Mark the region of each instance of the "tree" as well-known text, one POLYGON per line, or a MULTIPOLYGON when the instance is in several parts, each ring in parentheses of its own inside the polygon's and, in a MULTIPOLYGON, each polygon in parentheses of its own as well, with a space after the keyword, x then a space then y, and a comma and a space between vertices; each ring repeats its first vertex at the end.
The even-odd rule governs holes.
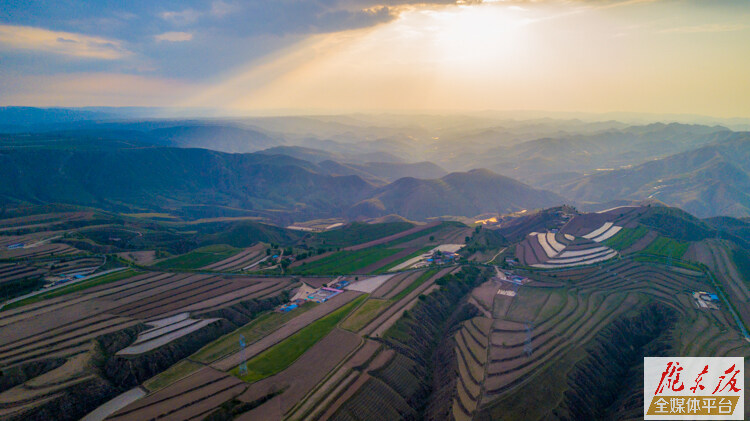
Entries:
POLYGON ((433 236, 432 234, 429 238, 429 241, 432 242, 435 240, 434 234, 433 236))

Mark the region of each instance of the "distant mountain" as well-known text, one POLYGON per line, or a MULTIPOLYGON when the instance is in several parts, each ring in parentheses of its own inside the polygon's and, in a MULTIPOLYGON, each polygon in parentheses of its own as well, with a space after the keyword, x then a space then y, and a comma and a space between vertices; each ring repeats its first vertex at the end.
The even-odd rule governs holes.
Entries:
MULTIPOLYGON (((0 206, 12 203, 63 203, 96 207, 121 212, 151 210, 185 215, 196 214, 220 216, 225 208, 232 216, 245 211, 277 221, 342 216, 375 218, 393 213, 413 220, 444 215, 469 216, 486 212, 501 212, 540 207, 561 203, 562 199, 552 193, 536 190, 517 181, 483 170, 450 174, 438 179, 401 178, 390 184, 370 182, 358 174, 330 174, 330 168, 284 155, 249 154, 231 154, 203 149, 162 147, 100 148, 95 149, 27 147, 0 148, 0 206)), ((371 164, 351 168, 385 176, 405 171, 420 171, 443 174, 434 164, 371 164)))
POLYGON ((44 149, 28 150, 11 149, 0 151, 0 176, 4 181, 0 186, 0 202, 66 203, 120 210, 142 209, 167 210, 198 204, 233 207, 267 213, 277 212, 316 216, 341 214, 350 204, 367 197, 375 187, 357 176, 334 176, 317 173, 314 164, 281 155, 271 156, 255 154, 229 154, 201 149, 167 148, 143 148, 139 149, 69 151, 44 149))
POLYGON ((679 207, 699 217, 706 217, 722 215, 741 217, 750 216, 750 132, 731 133, 727 138, 713 144, 657 160, 650 161, 629 169, 602 172, 564 183, 560 188, 560 193, 570 198, 583 201, 607 201, 617 199, 637 199, 654 198, 670 205, 679 207))
POLYGON ((25 131, 34 126, 90 120, 98 120, 116 117, 110 113, 80 109, 60 108, 12 107, 0 107, 0 130, 7 132, 12 132, 25 131))
POLYGON ((168 146, 202 148, 231 153, 245 153, 258 151, 283 143, 283 139, 271 136, 258 130, 236 127, 228 125, 199 124, 201 125, 186 125, 155 129, 148 133, 155 138, 162 140, 162 143, 168 146))
POLYGON ((333 175, 358 175, 366 179, 379 180, 383 180, 390 182, 406 177, 423 178, 425 179, 438 178, 447 174, 445 170, 435 164, 430 162, 408 163, 400 163, 370 162, 362 164, 343 164, 330 160, 321 162, 317 165, 327 173, 333 175))
POLYGON ((298 146, 278 146, 257 152, 264 154, 281 154, 316 163, 322 171, 332 175, 357 175, 378 182, 386 181, 390 182, 404 177, 427 178, 438 178, 448 173, 444 169, 434 163, 428 162, 409 163, 399 162, 398 158, 385 156, 388 160, 384 162, 369 162, 364 160, 368 158, 383 158, 380 153, 366 153, 354 155, 298 146))
MULTIPOLYGON (((455 150, 450 159, 463 166, 483 166, 504 175, 518 179, 538 187, 555 190, 560 181, 566 181, 600 169, 616 169, 639 164, 649 160, 689 150, 718 141, 731 135, 731 131, 721 126, 711 126, 655 123, 645 126, 633 126, 625 128, 605 130, 594 134, 565 134, 558 136, 550 136, 515 144, 488 148, 472 154, 460 154, 455 150)), ((443 166, 442 160, 437 159, 433 161, 443 166)))
POLYGON ((269 154, 273 155, 278 154, 286 155, 316 163, 328 160, 344 163, 359 163, 376 162, 403 163, 405 160, 387 152, 377 151, 366 151, 356 144, 342 144, 332 141, 309 140, 309 142, 320 146, 322 148, 314 148, 299 146, 278 146, 259 151, 259 153, 269 154))
POLYGON ((494 173, 484 168, 467 172, 451 173, 439 179, 423 180, 410 177, 400 179, 375 191, 371 197, 358 203, 347 212, 350 217, 376 217, 391 214, 397 214, 407 218, 419 220, 434 216, 453 215, 470 217, 488 212, 502 213, 553 206, 563 203, 564 199, 553 193, 536 189, 515 180, 494 173))

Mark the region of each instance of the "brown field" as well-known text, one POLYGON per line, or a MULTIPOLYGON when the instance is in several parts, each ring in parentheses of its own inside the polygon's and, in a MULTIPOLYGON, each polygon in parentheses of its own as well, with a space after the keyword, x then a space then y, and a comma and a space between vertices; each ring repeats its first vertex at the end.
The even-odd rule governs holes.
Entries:
POLYGON ((93 212, 65 212, 59 213, 42 214, 11 218, 0 220, 0 233, 24 229, 49 227, 66 222, 91 219, 93 212))
POLYGON ((250 385, 247 391, 240 396, 239 401, 252 402, 276 390, 286 388, 284 392, 251 411, 240 416, 237 420, 264 420, 279 419, 296 404, 336 366, 361 343, 362 339, 356 334, 338 329, 334 330, 308 350, 296 361, 285 370, 280 373, 250 385))
POLYGON ((319 418, 324 420, 330 418, 339 408, 344 403, 350 398, 371 378, 368 372, 379 369, 387 364, 396 352, 392 350, 388 349, 381 352, 366 366, 361 370, 356 370, 352 371, 350 377, 346 379, 335 389, 330 391, 330 395, 326 400, 322 402, 321 408, 314 408, 319 412, 325 410, 319 418))
MULTIPOLYGON (((245 359, 250 359, 261 352, 280 342, 311 323, 349 302, 361 294, 361 293, 353 291, 346 291, 292 319, 271 334, 246 347, 244 355, 245 359)), ((215 362, 211 366, 223 371, 228 371, 240 364, 243 359, 243 355, 236 353, 215 362)))
POLYGON ((179 313, 192 305, 191 309, 202 308, 220 308, 237 301, 277 293, 291 282, 286 278, 271 278, 260 281, 242 277, 227 279, 205 275, 157 273, 148 273, 69 295, 0 313, 0 341, 6 345, 0 347, 0 365, 11 366, 38 359, 70 355, 78 352, 95 337, 140 323, 143 319, 179 313))
POLYGON ((48 243, 29 248, 15 249, 10 249, 4 248, 0 249, 0 259, 26 259, 50 256, 63 256, 72 255, 80 252, 79 250, 66 244, 48 243))
POLYGON ((201 269, 217 271, 235 271, 240 270, 266 256, 265 251, 265 244, 259 243, 236 254, 228 258, 212 264, 205 266, 201 269))
POLYGON ((404 273, 396 274, 372 292, 371 296, 375 298, 384 298, 386 294, 390 292, 394 288, 402 282, 409 276, 413 276, 413 272, 406 272, 404 273))
POLYGON ((200 419, 228 400, 242 393, 247 386, 238 379, 225 373, 213 369, 209 367, 205 367, 167 387, 145 397, 123 408, 108 418, 112 420, 136 420, 161 419, 175 420, 200 419))
POLYGON ((117 256, 124 259, 135 263, 136 264, 146 266, 151 265, 155 260, 155 251, 152 250, 148 251, 141 251, 125 252, 117 253, 117 256))
POLYGON ((400 282, 394 285, 393 288, 386 292, 384 292, 384 298, 390 299, 394 297, 407 287, 423 274, 425 273, 425 270, 418 270, 414 272, 408 272, 408 276, 402 278, 400 282))
POLYGON ((398 320, 406 309, 415 304, 418 296, 423 293, 434 284, 436 280, 456 270, 458 268, 449 267, 441 270, 403 298, 389 307, 379 315, 376 319, 371 322, 359 332, 364 335, 380 336, 394 323, 398 320))
POLYGON ((20 264, 5 264, 0 266, 0 283, 2 283, 14 280, 38 276, 43 274, 46 272, 38 267, 20 264))

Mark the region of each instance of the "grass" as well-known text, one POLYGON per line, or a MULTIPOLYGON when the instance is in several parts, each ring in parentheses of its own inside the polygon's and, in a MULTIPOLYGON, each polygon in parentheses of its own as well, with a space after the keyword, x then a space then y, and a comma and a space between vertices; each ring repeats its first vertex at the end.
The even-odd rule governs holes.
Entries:
POLYGON ((686 253, 689 246, 688 242, 680 241, 665 237, 659 236, 647 247, 641 251, 641 253, 668 257, 670 256, 675 259, 679 259, 686 253))
POLYGON ((397 294, 397 295, 392 298, 393 301, 397 301, 403 298, 413 291, 422 284, 437 273, 439 269, 430 269, 424 273, 408 286, 397 294))
POLYGON ((377 317, 379 313, 393 302, 392 300, 376 299, 370 299, 366 301, 358 308, 346 319, 342 322, 341 326, 342 328, 353 332, 357 332, 377 317))
MULTIPOLYGON (((668 258, 664 256, 640 254, 637 254, 631 257, 633 261, 636 261, 646 263, 653 263, 665 265, 668 263, 668 258)), ((670 265, 674 266, 701 272, 704 269, 699 266, 686 261, 677 259, 673 259, 670 265)))
POLYGON ((334 329, 338 323, 342 320, 357 306, 366 299, 368 295, 362 295, 351 302, 305 327, 285 340, 261 353, 247 362, 247 374, 239 375, 239 366, 229 372, 246 382, 252 383, 273 375, 282 371, 288 367, 310 348, 334 329))
POLYGON ((73 293, 97 286, 117 281, 134 276, 140 272, 133 270, 126 270, 117 272, 94 278, 86 281, 82 281, 71 285, 27 298, 4 306, 3 310, 11 309, 38 302, 44 300, 54 298, 73 293))
POLYGON ((150 392, 154 392, 172 384, 177 381, 200 369, 202 365, 187 360, 183 360, 170 367, 166 370, 146 381, 144 385, 150 392))
POLYGON ((603 242, 604 245, 619 251, 624 250, 630 247, 646 235, 650 230, 644 226, 640 226, 637 228, 622 228, 617 234, 603 242))
POLYGON ((747 250, 741 249, 735 249, 731 251, 731 256, 734 263, 739 273, 746 285, 750 285, 750 254, 747 250))
POLYGON ((240 250, 231 246, 222 244, 199 248, 188 253, 165 260, 154 265, 159 268, 184 269, 195 269, 221 261, 239 252, 240 250))
POLYGON ((537 316, 550 296, 550 292, 547 288, 543 289, 527 287, 521 287, 518 291, 516 296, 506 314, 506 319, 521 322, 533 321, 537 319, 537 316))
POLYGON ((356 251, 341 251, 319 260, 308 263, 293 269, 295 273, 314 275, 341 274, 352 273, 377 262, 399 252, 399 249, 391 249, 379 246, 356 251))
POLYGON ((355 222, 348 227, 340 229, 319 233, 315 235, 315 240, 328 247, 345 247, 364 243, 399 233, 414 227, 413 224, 406 222, 398 222, 375 224, 371 224, 355 222))
POLYGON ((411 259, 426 253, 436 247, 431 245, 430 246, 426 246, 412 253, 407 256, 397 260, 376 270, 374 273, 379 274, 385 273, 392 268, 398 265, 411 259))
POLYGON ((213 341, 194 353, 189 358, 192 360, 208 364, 219 359, 224 356, 238 352, 240 350, 239 341, 239 336, 243 335, 247 344, 254 342, 269 334, 293 318, 298 316, 316 306, 317 304, 312 302, 308 302, 294 310, 285 313, 273 312, 268 312, 261 315, 245 325, 236 330, 213 341))

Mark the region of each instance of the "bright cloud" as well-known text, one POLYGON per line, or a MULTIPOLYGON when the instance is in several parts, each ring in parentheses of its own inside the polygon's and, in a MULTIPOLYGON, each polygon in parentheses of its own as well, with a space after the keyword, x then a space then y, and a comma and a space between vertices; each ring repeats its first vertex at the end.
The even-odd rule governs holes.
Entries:
POLYGON ((156 35, 155 38, 158 41, 179 42, 183 42, 192 40, 193 36, 191 33, 183 32, 168 32, 156 35))
POLYGON ((0 25, 0 48, 6 48, 47 52, 76 57, 112 60, 123 58, 131 53, 125 49, 119 41, 67 32, 52 31, 46 29, 24 26, 0 25))
POLYGON ((160 14, 161 18, 165 20, 175 24, 182 25, 190 24, 196 22, 201 15, 201 13, 193 9, 186 9, 182 11, 167 11, 160 14))

